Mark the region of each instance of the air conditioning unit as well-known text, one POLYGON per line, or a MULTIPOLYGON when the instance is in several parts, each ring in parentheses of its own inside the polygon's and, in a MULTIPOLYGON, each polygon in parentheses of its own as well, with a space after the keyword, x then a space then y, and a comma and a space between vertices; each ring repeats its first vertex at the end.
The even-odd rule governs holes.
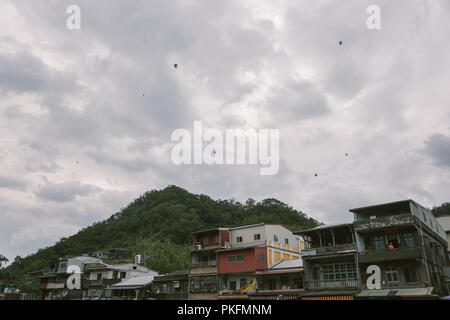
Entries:
POLYGON ((224 243, 224 247, 228 249, 231 248, 231 245, 229 241, 225 241, 224 243))
POLYGON ((202 248, 202 244, 199 242, 198 241, 195 245, 195 249, 197 250, 201 250, 202 248))
POLYGON ((179 288, 180 286, 180 282, 178 281, 174 281, 173 286, 175 288, 179 288))

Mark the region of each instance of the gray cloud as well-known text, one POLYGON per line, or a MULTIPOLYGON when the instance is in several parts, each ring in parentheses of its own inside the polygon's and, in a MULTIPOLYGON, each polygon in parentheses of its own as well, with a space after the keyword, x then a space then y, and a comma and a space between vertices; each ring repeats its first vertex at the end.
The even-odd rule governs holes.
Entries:
POLYGON ((432 134, 425 142, 426 148, 426 152, 433 158, 436 164, 441 166, 448 167, 450 166, 450 137, 443 134, 432 134))
POLYGON ((87 184, 83 184, 78 181, 67 181, 69 182, 57 183, 47 183, 39 188, 35 193, 35 195, 44 200, 54 201, 59 202, 67 202, 73 200, 78 196, 85 197, 93 194, 100 191, 101 189, 97 187, 87 184))
POLYGON ((233 197, 237 199, 275 197, 324 222, 350 221, 349 208, 411 197, 429 207, 449 200, 447 191, 450 187, 448 132, 450 97, 446 88, 450 72, 447 56, 450 49, 449 5, 446 1, 405 0, 395 1, 381 0, 382 30, 370 32, 366 27, 366 9, 373 1, 283 1, 279 2, 205 1, 77 1, 82 11, 82 30, 70 31, 65 27, 67 6, 73 4, 71 0, 36 2, 17 0, 0 3, 0 183, 0 252, 13 259, 16 254, 27 254, 96 221, 107 217, 147 190, 174 184, 221 199, 233 197), (176 127, 193 130, 193 120, 202 120, 205 127, 223 130, 230 128, 280 128, 280 170, 277 175, 261 177, 257 166, 175 166, 170 159, 170 135, 176 127))
POLYGON ((5 176, 0 176, 0 188, 5 188, 9 189, 22 190, 22 191, 26 189, 26 183, 23 181, 18 179, 5 176))

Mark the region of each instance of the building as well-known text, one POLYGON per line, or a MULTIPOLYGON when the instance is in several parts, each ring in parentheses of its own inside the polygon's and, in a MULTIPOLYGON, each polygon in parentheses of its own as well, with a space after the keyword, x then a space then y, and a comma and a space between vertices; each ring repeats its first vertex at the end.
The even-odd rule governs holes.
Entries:
POLYGON ((108 285, 108 289, 111 293, 110 300, 142 300, 147 299, 151 297, 152 287, 152 283, 154 279, 155 275, 147 275, 149 276, 144 276, 132 278, 128 280, 123 281, 110 285, 108 285))
POLYGON ((101 262, 102 263, 96 263, 86 266, 84 271, 88 276, 88 281, 86 281, 86 289, 84 292, 83 296, 88 298, 99 297, 108 298, 112 297, 112 293, 109 287, 115 284, 135 278, 142 277, 156 276, 158 273, 138 264, 118 264, 112 265, 101 262))
POLYGON ((91 264, 95 264, 103 262, 100 259, 87 256, 79 256, 75 257, 70 257, 62 258, 58 261, 45 267, 42 273, 38 277, 40 280, 39 289, 42 290, 42 298, 46 300, 63 299, 81 299, 83 295, 83 291, 87 289, 87 284, 88 280, 84 272, 85 268, 91 264), (74 268, 81 272, 81 288, 70 290, 67 287, 67 280, 72 273, 74 268), (68 270, 69 266, 72 270, 68 270))
POLYGON ((448 252, 447 250, 447 255, 448 259, 447 264, 450 264, 448 263, 450 260, 450 214, 446 214, 448 215, 435 215, 437 221, 443 229, 446 235, 447 244, 448 252))
POLYGON ((189 269, 189 299, 195 300, 198 299, 212 299, 216 297, 218 293, 217 283, 218 281, 218 258, 217 251, 230 246, 229 232, 229 228, 215 228, 211 229, 203 230, 194 233, 193 246, 191 253, 191 259, 189 269))
POLYGON ((152 298, 160 300, 187 300, 189 291, 188 292, 188 288, 189 270, 182 270, 173 272, 163 275, 155 276, 153 280, 152 298))
POLYGON ((360 272, 362 276, 362 291, 358 294, 358 298, 409 298, 413 297, 422 298, 431 298, 437 295, 446 295, 445 277, 443 268, 447 263, 447 241, 445 232, 429 209, 424 207, 412 200, 401 201, 358 208, 349 210, 354 214, 354 227, 358 244, 360 272), (381 288, 377 290, 368 290, 366 282, 369 276, 367 268, 373 265, 379 267, 381 272, 381 288))
POLYGON ((304 272, 304 286, 306 293, 302 296, 302 300, 353 300, 360 288, 360 276, 357 266, 358 260, 357 244, 352 222, 334 225, 322 226, 310 229, 298 231, 293 233, 303 236, 305 247, 301 252, 302 256, 304 272))
POLYGON ((255 292, 247 294, 251 300, 293 300, 298 299, 306 292, 303 288, 303 265, 301 259, 297 259, 293 260, 282 260, 277 263, 266 270, 256 271, 256 275, 257 287, 255 292))
POLYGON ((257 281, 256 272, 260 270, 267 270, 275 264, 282 260, 291 260, 300 259, 300 248, 302 245, 300 237, 294 235, 290 230, 283 226, 276 224, 261 223, 252 225, 230 228, 228 232, 230 241, 225 248, 218 249, 218 281, 219 299, 230 298, 236 299, 239 298, 248 298, 248 293, 255 292, 258 286, 257 281))

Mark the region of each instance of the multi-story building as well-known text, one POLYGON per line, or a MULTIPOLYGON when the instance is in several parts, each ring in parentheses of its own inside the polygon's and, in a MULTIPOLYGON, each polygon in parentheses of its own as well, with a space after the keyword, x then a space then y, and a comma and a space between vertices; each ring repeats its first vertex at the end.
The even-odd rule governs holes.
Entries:
POLYGON ((439 214, 435 214, 436 219, 437 221, 443 229, 446 235, 447 244, 448 246, 447 256, 450 261, 450 214, 443 215, 439 214))
POLYGON ((355 296, 359 291, 360 283, 359 278, 357 245, 352 222, 334 225, 322 226, 310 229, 298 231, 293 233, 303 236, 305 247, 301 252, 302 256, 304 272, 304 285, 306 292, 302 297, 303 300, 353 300, 355 296))
POLYGON ((228 247, 230 246, 229 229, 225 228, 214 228, 212 229, 202 230, 194 233, 193 248, 191 252, 191 258, 189 272, 189 299, 212 299, 217 296, 218 292, 217 285, 218 280, 217 276, 218 272, 218 261, 217 250, 228 247))
POLYGON ((248 298, 247 293, 256 291, 257 285, 256 271, 261 270, 266 270, 276 263, 282 260, 291 260, 300 259, 300 237, 294 235, 290 230, 283 226, 276 224, 261 223, 259 224, 237 227, 229 229, 229 237, 230 241, 228 246, 218 250, 218 280, 219 298, 223 298, 230 295, 234 298, 248 298))
POLYGON ((160 300, 184 300, 188 299, 188 288, 189 270, 179 270, 167 274, 156 276, 154 277, 152 287, 152 298, 160 300))
POLYGON ((40 280, 39 289, 42 289, 42 297, 47 300, 58 299, 82 299, 83 293, 87 288, 87 280, 86 273, 84 273, 85 268, 91 264, 101 263, 101 260, 97 258, 86 256, 79 256, 77 257, 68 257, 60 259, 59 261, 45 267, 43 273, 39 276, 40 280), (81 288, 69 290, 67 286, 67 280, 73 271, 68 269, 70 265, 70 268, 75 268, 81 272, 81 288))
POLYGON ((268 269, 255 272, 257 285, 256 291, 248 294, 251 300, 295 300, 305 293, 303 286, 303 268, 301 259, 297 259, 293 260, 282 260, 272 266, 268 269))
POLYGON ((447 245, 446 234, 433 215, 430 210, 410 199, 396 202, 357 208, 349 210, 354 214, 354 225, 358 246, 359 255, 358 259, 362 278, 362 291, 357 297, 385 297, 389 298, 414 297, 426 298, 446 294, 445 278, 443 268, 447 263, 447 245), (377 290, 367 290, 367 280, 372 273, 367 271, 369 266, 379 267, 381 274, 381 288, 377 290))
POLYGON ((113 295, 109 287, 114 284, 135 278, 140 277, 156 276, 158 273, 138 264, 119 264, 111 265, 104 263, 94 263, 85 267, 84 272, 89 276, 86 285, 86 289, 84 293, 84 297, 102 297, 109 298, 113 295))

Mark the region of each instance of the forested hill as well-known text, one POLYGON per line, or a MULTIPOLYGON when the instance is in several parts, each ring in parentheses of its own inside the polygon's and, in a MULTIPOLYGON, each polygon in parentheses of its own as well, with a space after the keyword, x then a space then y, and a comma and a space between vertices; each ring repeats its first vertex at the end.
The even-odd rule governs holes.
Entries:
POLYGON ((155 254, 164 245, 165 252, 172 251, 173 259, 167 256, 153 259, 151 267, 160 272, 165 272, 184 267, 188 265, 188 254, 192 240, 192 231, 219 226, 224 227, 252 224, 261 222, 280 223, 294 230, 316 226, 319 222, 275 199, 266 199, 257 203, 252 199, 247 200, 245 204, 232 200, 214 200, 205 195, 196 195, 176 186, 170 186, 162 190, 155 190, 147 192, 119 212, 114 214, 108 219, 85 228, 76 234, 67 238, 62 239, 53 246, 41 249, 36 253, 23 258, 17 257, 11 265, 2 272, 7 272, 9 278, 20 278, 29 272, 40 269, 49 263, 63 256, 97 251, 112 248, 125 248, 130 249, 130 255, 137 253, 155 254), (178 262, 173 262, 174 258, 183 259, 178 262), (165 259, 172 261, 169 267, 165 259))

